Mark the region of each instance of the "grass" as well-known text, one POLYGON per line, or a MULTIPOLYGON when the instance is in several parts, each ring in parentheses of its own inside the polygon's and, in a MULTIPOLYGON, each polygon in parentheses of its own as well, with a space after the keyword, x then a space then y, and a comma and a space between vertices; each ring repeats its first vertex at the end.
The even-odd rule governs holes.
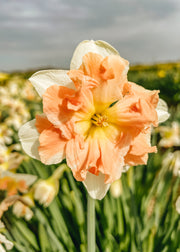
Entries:
MULTIPOLYGON (((167 149, 158 147, 158 154, 150 154, 148 164, 144 166, 131 167, 128 172, 122 175, 119 189, 120 193, 118 197, 114 197, 113 186, 102 201, 96 201, 96 251, 103 252, 119 251, 124 252, 180 252, 180 246, 179 240, 180 230, 180 219, 175 207, 175 203, 180 191, 180 178, 174 175, 169 163, 164 164, 163 160, 167 157, 168 153, 179 150, 179 146, 173 146, 167 149)), ((60 189, 57 196, 49 207, 45 208, 37 203, 33 209, 34 215, 32 219, 28 222, 13 215, 10 208, 3 216, 3 221, 7 228, 5 232, 6 236, 9 240, 14 241, 14 247, 12 251, 19 251, 64 252, 62 251, 73 252, 77 251, 86 252, 86 212, 87 195, 82 183, 75 181, 70 171, 66 171, 60 181, 60 189)), ((160 96, 168 103, 171 113, 171 118, 163 125, 171 125, 171 122, 176 121, 180 123, 180 91, 180 63, 175 63, 163 64, 148 66, 132 66, 128 75, 129 80, 140 84, 149 89, 157 89, 161 90, 160 96)), ((35 92, 31 89, 23 95, 23 90, 27 84, 27 79, 33 72, 27 72, 23 73, 8 73, 0 75, 1 99, 3 96, 2 88, 9 91, 14 82, 17 84, 17 91, 9 93, 9 97, 14 101, 18 99, 28 111, 28 119, 32 118, 42 110, 40 101, 35 92)), ((52 174, 56 166, 46 166, 38 161, 26 158, 18 167, 18 172, 25 173, 30 173, 36 175, 40 178, 46 178, 52 174)), ((10 104, 5 103, 1 104, 0 127, 7 124, 7 119, 13 117, 10 104)), ((10 144, 5 143, 8 148, 18 143, 17 130, 13 125, 10 125, 13 131, 10 144)), ((158 132, 154 131, 152 139, 153 145, 157 145, 161 137, 158 132)), ((21 119, 25 120, 23 111, 18 112, 21 119)))

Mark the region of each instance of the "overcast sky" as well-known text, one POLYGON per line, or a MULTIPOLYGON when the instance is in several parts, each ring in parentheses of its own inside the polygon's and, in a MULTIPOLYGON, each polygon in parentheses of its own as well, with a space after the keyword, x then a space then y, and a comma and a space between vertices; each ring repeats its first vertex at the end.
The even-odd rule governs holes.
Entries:
POLYGON ((91 39, 98 40, 104 40, 113 45, 119 51, 121 56, 129 60, 131 64, 140 63, 149 63, 163 61, 171 61, 180 60, 180 0, 0 0, 0 71, 22 70, 38 68, 45 68, 49 66, 57 68, 69 68, 70 59, 77 44, 83 40, 91 39))

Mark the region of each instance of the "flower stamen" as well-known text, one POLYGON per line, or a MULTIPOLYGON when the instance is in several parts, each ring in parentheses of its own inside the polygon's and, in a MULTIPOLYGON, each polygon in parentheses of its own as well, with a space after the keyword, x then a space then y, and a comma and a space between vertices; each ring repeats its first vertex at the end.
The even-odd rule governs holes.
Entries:
POLYGON ((99 127, 107 127, 109 125, 108 122, 108 117, 105 115, 98 114, 94 114, 91 119, 92 123, 99 127))

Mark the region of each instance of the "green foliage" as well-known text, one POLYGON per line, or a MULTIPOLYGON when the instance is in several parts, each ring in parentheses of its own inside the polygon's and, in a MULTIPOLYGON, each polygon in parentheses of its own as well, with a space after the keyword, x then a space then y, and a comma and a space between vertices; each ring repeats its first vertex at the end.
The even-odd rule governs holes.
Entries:
MULTIPOLYGON (((110 191, 102 201, 96 201, 96 231, 97 251, 124 251, 137 252, 145 251, 149 252, 158 251, 165 251, 169 252, 176 251, 180 247, 178 234, 180 233, 180 220, 174 206, 178 193, 180 179, 174 177, 167 167, 164 168, 156 166, 155 155, 152 154, 147 166, 131 167, 127 173, 122 175, 122 189, 120 197, 114 198, 110 191)), ((64 175, 60 182, 60 188, 58 196, 48 208, 44 208, 37 204, 34 209, 34 217, 28 223, 22 219, 15 218, 10 212, 5 213, 4 221, 8 228, 11 239, 15 241, 15 245, 12 251, 50 251, 54 252, 59 251, 86 251, 86 192, 81 183, 75 181, 70 171, 64 173, 64 175)), ((49 169, 37 161, 33 161, 36 168, 33 170, 33 174, 42 174, 49 169)), ((21 167, 23 172, 29 172, 26 168, 21 167)), ((32 160, 27 164, 32 166, 32 160)))
POLYGON ((165 100, 168 104, 169 105, 178 105, 176 104, 180 102, 180 63, 171 63, 167 64, 163 64, 148 66, 137 66, 131 67, 129 72, 128 75, 128 79, 131 81, 141 85, 148 89, 155 90, 153 89, 160 90, 160 97, 165 100))
MULTIPOLYGON (((180 245, 179 241, 180 231, 180 219, 175 207, 175 203, 180 191, 180 179, 174 175, 168 164, 163 164, 162 162, 169 152, 178 149, 178 147, 169 149, 159 148, 158 154, 151 154, 147 166, 143 166, 131 167, 128 172, 122 175, 121 180, 122 187, 120 196, 115 198, 110 190, 102 201, 96 201, 96 252, 110 252, 114 251, 127 252, 176 252, 180 251, 180 245)), ((82 252, 86 252, 86 223, 87 205, 86 191, 81 182, 75 181, 70 170, 65 172, 63 177, 60 180, 60 189, 58 194, 49 207, 45 208, 37 203, 33 209, 34 215, 32 219, 28 222, 13 215, 11 209, 4 214, 3 219, 7 229, 6 236, 9 240, 14 241, 14 248, 10 251, 19 252, 31 252, 35 251, 48 252, 74 252, 78 251, 82 252)), ((161 97, 166 100, 171 107, 171 116, 170 121, 180 121, 180 107, 176 106, 180 101, 180 63, 174 64, 165 64, 150 66, 136 66, 132 67, 129 73, 129 80, 140 84, 149 89, 157 89, 161 90, 161 97)), ((48 178, 56 168, 56 166, 46 166, 38 161, 29 158, 23 161, 17 172, 33 174, 41 178, 48 178)), ((41 111, 42 108, 38 99, 31 100, 23 99, 30 111, 30 117, 33 118, 37 111, 41 111)), ((0 81, 2 86, 8 85, 11 79, 19 76, 21 87, 31 73, 10 74, 0 81)), ((160 137, 158 133, 154 132, 152 141, 153 145, 157 145, 160 137)), ((17 132, 14 132, 14 142, 17 142, 17 132)), ((7 117, 2 110, 1 119, 7 117)))

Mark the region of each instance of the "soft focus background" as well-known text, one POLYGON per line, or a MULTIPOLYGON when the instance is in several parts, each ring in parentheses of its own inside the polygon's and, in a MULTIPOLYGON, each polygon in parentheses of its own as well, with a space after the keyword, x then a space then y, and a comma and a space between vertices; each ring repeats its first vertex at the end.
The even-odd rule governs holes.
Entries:
POLYGON ((121 179, 114 183, 104 200, 96 202, 96 216, 97 252, 180 252, 180 197, 180 123, 180 0, 159 0, 155 1, 135 0, 88 1, 84 0, 75 1, 55 0, 0 0, 0 219, 5 225, 0 222, 0 251, 3 247, 9 249, 7 239, 13 242, 14 246, 11 251, 19 252, 31 252, 35 251, 46 252, 86 252, 86 192, 81 183, 75 181, 70 170, 66 170, 59 180, 59 191, 56 197, 50 189, 36 190, 37 195, 42 195, 39 200, 32 192, 42 178, 46 181, 60 166, 46 166, 26 156, 19 142, 17 132, 21 125, 42 111, 41 101, 28 79, 37 69, 58 68, 68 69, 73 52, 77 44, 84 39, 104 40, 110 43, 120 52, 121 56, 130 61, 129 79, 149 89, 160 89, 160 97, 167 102, 171 116, 168 121, 153 130, 152 139, 152 145, 157 145, 159 153, 149 155, 149 160, 147 166, 130 167, 128 171, 122 175, 121 179), (36 182, 31 186, 34 177, 27 177, 31 183, 26 184, 26 174, 35 175, 36 182))

